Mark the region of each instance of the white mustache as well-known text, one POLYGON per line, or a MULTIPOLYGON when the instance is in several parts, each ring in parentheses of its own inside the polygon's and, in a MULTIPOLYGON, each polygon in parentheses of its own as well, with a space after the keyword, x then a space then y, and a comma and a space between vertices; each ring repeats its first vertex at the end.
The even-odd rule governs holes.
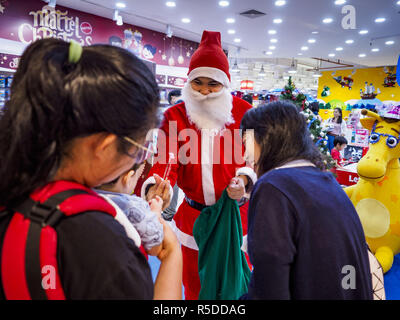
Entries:
POLYGON ((207 94, 209 95, 204 95, 201 93, 193 90, 192 93, 192 98, 197 101, 201 101, 210 100, 219 97, 223 92, 223 90, 222 90, 218 92, 214 92, 207 94))

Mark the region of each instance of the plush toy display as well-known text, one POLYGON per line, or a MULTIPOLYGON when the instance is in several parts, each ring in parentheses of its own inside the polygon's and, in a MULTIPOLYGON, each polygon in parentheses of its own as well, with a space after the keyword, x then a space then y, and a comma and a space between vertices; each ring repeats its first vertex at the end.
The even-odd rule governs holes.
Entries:
POLYGON ((344 189, 353 203, 358 213, 364 229, 367 243, 381 265, 385 273, 392 267, 394 256, 400 252, 400 166, 399 162, 400 154, 400 115, 393 110, 389 110, 382 117, 376 113, 363 109, 362 114, 368 117, 360 120, 363 126, 371 132, 370 137, 369 152, 358 162, 357 171, 360 178, 359 183, 344 189))

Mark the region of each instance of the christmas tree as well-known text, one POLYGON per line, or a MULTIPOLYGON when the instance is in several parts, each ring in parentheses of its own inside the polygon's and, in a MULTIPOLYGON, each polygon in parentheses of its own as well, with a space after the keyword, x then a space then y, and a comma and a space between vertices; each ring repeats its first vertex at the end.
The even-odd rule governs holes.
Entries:
POLYGON ((300 112, 305 116, 309 131, 310 131, 311 137, 313 141, 322 155, 326 168, 329 169, 333 168, 336 165, 332 157, 328 148, 327 135, 327 131, 322 128, 321 122, 316 115, 314 115, 312 111, 307 108, 300 112))
POLYGON ((280 97, 280 100, 288 100, 296 105, 299 109, 299 110, 303 110, 305 108, 306 104, 306 97, 304 94, 300 93, 296 95, 294 93, 296 88, 294 83, 293 82, 291 77, 289 77, 288 83, 285 87, 283 92, 282 90, 280 97))

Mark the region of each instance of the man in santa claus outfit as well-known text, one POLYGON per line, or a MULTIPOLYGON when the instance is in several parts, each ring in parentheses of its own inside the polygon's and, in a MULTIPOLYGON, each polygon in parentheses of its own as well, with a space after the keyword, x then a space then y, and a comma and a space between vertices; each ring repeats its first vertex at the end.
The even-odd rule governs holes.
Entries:
MULTIPOLYGON (((158 138, 158 160, 154 165, 142 187, 142 196, 150 199, 157 193, 164 177, 174 186, 176 182, 186 195, 174 218, 177 228, 177 234, 182 246, 183 262, 183 281, 186 299, 198 299, 200 284, 198 272, 198 248, 192 233, 193 226, 202 209, 216 203, 226 188, 229 197, 239 201, 243 232, 247 235, 247 203, 242 205, 244 196, 256 182, 256 174, 250 167, 246 167, 243 158, 243 146, 241 138, 235 139, 244 113, 252 107, 249 103, 230 94, 230 79, 228 59, 221 46, 221 37, 219 32, 204 31, 200 45, 191 58, 188 75, 188 80, 182 91, 183 102, 172 107, 165 112, 158 138), (181 152, 183 148, 191 153, 188 160, 186 152, 181 152), (240 159, 234 156, 239 149, 240 159)), ((168 200, 170 196, 164 193, 163 198, 168 200)))

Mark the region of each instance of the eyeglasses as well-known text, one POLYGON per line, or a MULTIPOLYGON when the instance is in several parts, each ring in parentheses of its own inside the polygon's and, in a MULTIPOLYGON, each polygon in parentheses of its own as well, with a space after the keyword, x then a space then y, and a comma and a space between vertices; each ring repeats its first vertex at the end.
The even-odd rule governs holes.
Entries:
POLYGON ((138 148, 138 150, 133 154, 125 153, 131 158, 135 159, 135 163, 140 164, 142 163, 151 156, 155 153, 152 149, 153 149, 153 142, 151 141, 146 141, 144 145, 142 145, 138 143, 132 139, 128 137, 125 136, 121 138, 130 143, 138 148))
POLYGON ((373 144, 378 142, 379 141, 381 136, 386 137, 386 142, 387 146, 391 148, 395 148, 399 142, 399 139, 394 136, 387 134, 385 134, 373 132, 370 136, 369 141, 369 142, 373 144))

